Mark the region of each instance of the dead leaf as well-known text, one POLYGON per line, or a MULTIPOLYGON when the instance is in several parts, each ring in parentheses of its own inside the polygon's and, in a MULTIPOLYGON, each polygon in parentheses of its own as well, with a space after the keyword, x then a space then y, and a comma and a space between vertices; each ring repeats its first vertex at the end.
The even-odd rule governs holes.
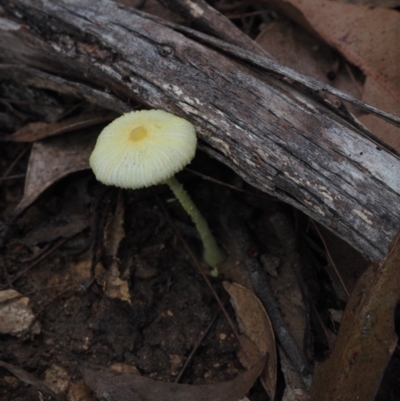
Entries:
MULTIPOLYGON (((241 334, 257 347, 258 355, 250 354, 255 360, 268 355, 267 363, 261 375, 261 377, 264 381, 270 399, 274 399, 276 390, 277 368, 277 361, 275 339, 271 323, 265 310, 258 298, 249 290, 239 284, 224 282, 224 287, 231 297, 231 302, 235 310, 241 334)), ((241 361, 246 367, 250 366, 248 357, 242 351, 241 361)), ((244 343, 248 345, 249 341, 244 343)))
POLYGON ((317 364, 311 388, 311 394, 317 401, 364 400, 362 401, 374 400, 381 379, 391 356, 396 347, 398 339, 394 329, 394 310, 400 297, 400 233, 393 242, 389 252, 382 266, 373 265, 366 271, 357 284, 344 313, 335 348, 327 361, 317 364))
POLYGON ((62 121, 50 123, 40 122, 29 123, 14 133, 14 134, 3 137, 3 140, 14 142, 34 142, 49 137, 60 135, 65 133, 79 130, 110 121, 116 118, 118 115, 113 112, 106 112, 101 113, 97 112, 96 114, 90 113, 81 114, 81 115, 69 118, 62 121))
POLYGON ((400 0, 330 0, 333 1, 344 3, 357 4, 367 5, 373 7, 379 7, 394 8, 400 6, 400 0))
MULTIPOLYGON (((400 102, 391 96, 385 88, 378 82, 371 77, 367 77, 364 86, 362 100, 380 109, 391 113, 400 116, 400 102)), ((376 116, 370 114, 366 114, 359 117, 359 120, 370 130, 385 142, 400 152, 400 129, 397 127, 384 121, 376 116)), ((400 65, 400 56, 399 58, 398 65, 400 65)))
POLYGON ((350 61, 356 65, 367 75, 377 80, 396 98, 400 100, 400 76, 398 72, 398 64, 400 53, 400 49, 397 45, 397 41, 400 34, 400 14, 396 11, 378 7, 374 8, 366 6, 339 3, 325 0, 316 1, 310 0, 285 0, 285 3, 289 3, 298 9, 311 27, 315 31, 329 44, 337 49, 350 61))
POLYGON ((79 360, 80 369, 84 379, 87 384, 100 399, 106 399, 109 401, 127 401, 136 400, 157 401, 161 400, 166 401, 236 401, 245 395, 249 390, 261 372, 265 363, 265 359, 261 359, 252 366, 252 368, 239 375, 233 380, 217 384, 207 385, 200 385, 178 384, 158 381, 132 373, 122 372, 120 373, 97 366, 85 364, 79 360))
POLYGON ((71 173, 87 169, 90 167, 88 161, 99 132, 98 127, 84 132, 79 132, 63 137, 52 138, 34 143, 32 148, 27 171, 23 198, 14 210, 13 215, 17 216, 21 213, 29 206, 47 189, 57 181, 71 173))
MULTIPOLYGON (((398 73, 400 60, 400 48, 397 43, 400 35, 400 16, 397 11, 384 8, 340 3, 324 0, 317 1, 309 0, 284 0, 284 9, 288 5, 295 6, 296 12, 289 8, 285 9, 297 22, 302 23, 310 28, 329 44, 337 49, 351 62, 361 69, 369 79, 364 91, 363 100, 368 100, 374 106, 400 116, 400 74, 398 73)), ((361 120, 372 130, 378 128, 374 133, 390 145, 400 151, 399 144, 400 129, 393 127, 390 134, 384 133, 386 125, 375 127, 375 118, 369 117, 361 120)))
POLYGON ((263 28, 255 41, 280 63, 297 71, 334 87, 357 98, 361 97, 362 82, 355 82, 354 77, 351 77, 335 51, 320 39, 308 32, 301 26, 283 17, 268 23, 263 23, 263 28))
MULTIPOLYGON (((15 290, 10 289, 8 290, 0 291, 0 333, 5 334, 17 335, 22 332, 30 328, 35 318, 34 314, 29 306, 29 298, 23 296, 15 290)), ((40 325, 38 321, 32 328, 35 334, 40 333, 40 325)))
POLYGON ((33 375, 22 369, 14 365, 1 361, 0 362, 0 366, 10 371, 22 381, 27 384, 32 385, 42 392, 49 395, 58 401, 64 401, 64 397, 55 393, 50 387, 41 380, 40 380, 33 375))

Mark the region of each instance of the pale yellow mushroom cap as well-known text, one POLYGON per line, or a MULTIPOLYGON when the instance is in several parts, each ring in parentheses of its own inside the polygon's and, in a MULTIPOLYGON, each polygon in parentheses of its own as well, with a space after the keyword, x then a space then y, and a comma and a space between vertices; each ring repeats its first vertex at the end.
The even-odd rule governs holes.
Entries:
POLYGON ((192 160, 195 154, 197 142, 194 126, 184 119, 160 110, 144 110, 127 113, 118 118, 105 127, 99 136, 89 161, 91 167, 98 181, 108 185, 133 189, 151 186, 161 183, 170 178, 192 160))

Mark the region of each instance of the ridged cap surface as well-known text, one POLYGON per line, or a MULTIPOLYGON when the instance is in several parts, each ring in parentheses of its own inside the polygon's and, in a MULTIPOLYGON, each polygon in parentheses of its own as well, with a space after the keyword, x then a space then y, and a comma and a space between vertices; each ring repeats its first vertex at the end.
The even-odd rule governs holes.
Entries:
POLYGON ((195 154, 197 140, 194 126, 186 120, 161 110, 144 110, 127 113, 118 118, 105 127, 99 136, 89 161, 91 167, 98 181, 108 185, 112 185, 123 188, 135 189, 155 185, 163 182, 174 175, 192 160, 195 154))

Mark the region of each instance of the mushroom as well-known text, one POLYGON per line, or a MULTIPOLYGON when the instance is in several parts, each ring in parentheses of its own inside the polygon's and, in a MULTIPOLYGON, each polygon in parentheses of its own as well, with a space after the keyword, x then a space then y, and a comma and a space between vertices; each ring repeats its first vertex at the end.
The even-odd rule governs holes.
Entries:
POLYGON ((116 119, 103 129, 99 136, 89 161, 91 167, 98 181, 122 188, 136 189, 164 183, 168 185, 194 222, 202 240, 204 248, 204 259, 212 268, 211 275, 218 275, 217 264, 225 259, 225 254, 218 245, 207 223, 183 187, 173 175, 179 171, 193 159, 196 150, 197 140, 194 126, 186 120, 161 110, 143 110, 127 113, 116 119))

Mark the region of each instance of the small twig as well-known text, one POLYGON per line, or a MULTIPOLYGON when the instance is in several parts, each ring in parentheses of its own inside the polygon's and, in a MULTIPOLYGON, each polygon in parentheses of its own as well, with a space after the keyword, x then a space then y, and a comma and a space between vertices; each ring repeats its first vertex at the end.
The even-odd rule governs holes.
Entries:
POLYGON ((16 174, 18 175, 14 175, 5 177, 0 177, 0 183, 4 181, 18 179, 25 178, 26 176, 26 174, 16 174))
POLYGON ((4 275, 7 282, 8 287, 13 287, 12 284, 11 280, 9 275, 5 264, 4 261, 3 257, 0 254, 0 265, 4 275))
MULTIPOLYGON (((43 254, 36 261, 31 264, 26 268, 15 275, 11 280, 11 284, 12 284, 20 278, 27 272, 48 256, 62 245, 69 239, 67 238, 60 238, 53 247, 43 254)), ((0 288, 0 290, 4 290, 4 289, 9 287, 9 284, 6 284, 6 285, 0 288)))
POLYGON ((333 259, 328 246, 321 232, 316 223, 313 219, 310 219, 314 228, 315 229, 323 244, 325 249, 326 254, 328 258, 329 262, 334 270, 337 277, 347 297, 347 300, 350 294, 343 280, 335 263, 333 259))
POLYGON ((257 296, 261 301, 267 312, 278 340, 295 367, 298 371, 305 385, 310 388, 312 378, 311 373, 313 369, 305 360, 297 344, 293 338, 287 325, 282 315, 268 282, 264 271, 260 265, 256 257, 249 254, 249 250, 254 246, 250 238, 250 235, 243 219, 238 216, 236 212, 231 212, 229 217, 228 224, 232 236, 235 240, 241 253, 242 260, 247 267, 254 290, 257 296))
POLYGON ((2 306, 10 304, 16 301, 25 297, 27 297, 38 292, 45 291, 49 291, 49 290, 66 286, 66 284, 59 284, 61 285, 57 285, 49 287, 41 288, 22 294, 16 296, 12 298, 7 299, 2 301, 0 301, 0 306, 2 306))
POLYGON ((185 362, 183 366, 178 375, 174 381, 174 383, 178 383, 183 375, 185 371, 192 359, 195 354, 213 325, 220 311, 218 310, 211 321, 210 322, 205 330, 202 334, 198 341, 193 348, 185 362))
POLYGON ((50 249, 52 245, 51 242, 49 242, 38 252, 26 257, 20 259, 21 264, 22 263, 25 263, 32 262, 39 258, 50 249))
POLYGON ((72 289, 77 287, 77 283, 73 285, 68 287, 64 290, 59 293, 47 302, 35 315, 32 321, 29 326, 30 329, 39 317, 44 311, 47 307, 57 299, 72 289))
POLYGON ((188 168, 185 168, 185 170, 204 179, 222 186, 229 188, 238 192, 240 192, 272 202, 277 202, 281 203, 282 202, 278 199, 273 197, 265 194, 260 194, 242 189, 233 185, 224 182, 198 172, 188 168))
POLYGON ((184 239, 182 235, 173 222, 167 210, 164 205, 158 197, 157 200, 161 208, 167 216, 169 223, 182 243, 189 255, 197 269, 202 276, 217 302, 221 310, 225 316, 235 336, 243 350, 245 351, 250 361, 254 362, 245 346, 242 341, 231 318, 227 312, 220 298, 213 287, 208 277, 205 273, 193 252, 187 243, 184 239))
POLYGON ((254 11, 241 14, 231 15, 227 15, 226 17, 230 20, 239 19, 253 16, 257 16, 263 14, 264 14, 268 11, 264 10, 260 10, 258 11, 254 11))
MULTIPOLYGON (((227 320, 240 346, 245 353, 251 363, 255 362, 240 337, 235 327, 235 326, 227 312, 226 309, 217 293, 215 291, 210 281, 207 276, 204 272, 199 263, 197 259, 189 246, 182 236, 181 234, 174 224, 167 211, 163 203, 157 198, 158 203, 166 215, 177 236, 183 244, 196 267, 202 276, 217 302, 220 308, 227 320)), ((269 394, 267 387, 263 379, 260 377, 260 381, 263 387, 267 394, 269 394)))
POLYGON ((10 103, 15 104, 21 104, 38 106, 47 107, 52 107, 59 108, 64 107, 64 105, 56 104, 38 103, 34 101, 26 101, 17 99, 5 98, 0 98, 0 102, 10 103))
POLYGON ((0 180, 0 184, 4 181, 14 168, 16 165, 30 148, 30 144, 29 144, 22 150, 10 165, 3 175, 0 180))

